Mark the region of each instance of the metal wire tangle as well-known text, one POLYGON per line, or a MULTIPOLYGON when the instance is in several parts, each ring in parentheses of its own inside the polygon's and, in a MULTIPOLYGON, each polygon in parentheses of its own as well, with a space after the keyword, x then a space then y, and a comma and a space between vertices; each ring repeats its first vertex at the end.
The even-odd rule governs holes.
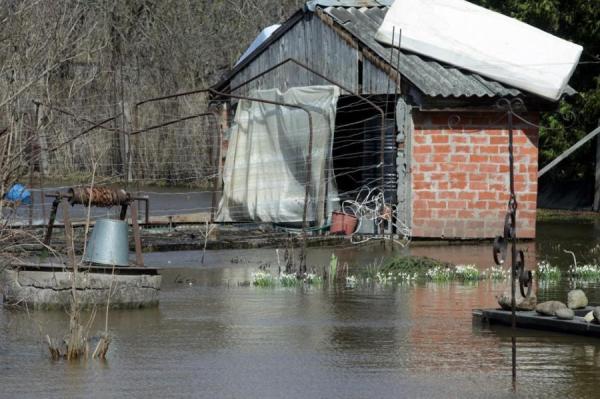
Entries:
POLYGON ((390 238, 396 243, 403 247, 409 244, 411 239, 411 229, 401 220, 397 216, 397 211, 395 206, 386 204, 385 196, 377 187, 373 188, 364 186, 358 191, 356 200, 347 200, 342 203, 342 208, 343 212, 354 216, 359 220, 354 234, 350 237, 353 244, 360 244, 373 239, 382 238, 378 235, 368 235, 359 240, 354 239, 361 228, 362 223, 366 221, 372 222, 376 227, 375 231, 382 231, 381 227, 386 223, 394 228, 399 239, 393 238, 393 234, 390 238))

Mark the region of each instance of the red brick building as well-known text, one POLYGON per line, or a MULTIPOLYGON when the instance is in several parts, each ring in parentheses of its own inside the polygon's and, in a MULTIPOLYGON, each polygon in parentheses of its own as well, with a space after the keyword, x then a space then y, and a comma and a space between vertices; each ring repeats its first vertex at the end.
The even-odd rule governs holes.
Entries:
MULTIPOLYGON (((413 116, 414 126, 412 145, 412 234, 417 237, 443 237, 470 238, 493 237, 501 232, 508 203, 509 178, 508 135, 506 118, 502 114, 481 112, 459 114, 460 119, 455 126, 448 126, 453 114, 446 112, 418 113, 413 116)), ((537 199, 538 133, 536 128, 521 123, 515 125, 514 133, 515 177, 515 188, 518 195, 518 233, 521 238, 535 238, 536 203, 537 199)), ((536 121, 535 115, 528 115, 529 119, 536 121)))
MULTIPOLYGON (((522 99, 525 108, 521 115, 528 121, 536 123, 540 111, 552 109, 555 104, 523 91, 420 55, 387 47, 375 40, 375 35, 392 1, 314 0, 297 12, 249 55, 238 63, 216 87, 218 91, 245 95, 256 89, 286 89, 301 86, 336 84, 343 89, 338 104, 333 151, 334 174, 341 201, 353 198, 361 187, 379 185, 385 193, 386 202, 396 206, 398 219, 410 227, 413 237, 460 239, 491 238, 501 233, 508 202, 508 125, 506 113, 498 108, 499 99, 522 99), (385 110, 384 128, 377 112, 365 99, 385 110), (379 137, 382 129, 386 137, 379 137)), ((517 199, 519 204, 517 233, 519 237, 535 238, 538 150, 538 130, 515 117, 515 154, 517 199)))

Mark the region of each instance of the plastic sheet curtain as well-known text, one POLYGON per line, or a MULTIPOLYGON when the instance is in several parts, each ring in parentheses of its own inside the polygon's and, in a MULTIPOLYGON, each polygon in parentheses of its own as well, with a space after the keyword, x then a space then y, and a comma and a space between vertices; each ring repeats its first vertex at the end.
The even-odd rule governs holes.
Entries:
MULTIPOLYGON (((302 221, 304 206, 310 130, 308 114, 304 110, 240 99, 230 133, 230 137, 223 174, 224 190, 217 216, 217 221, 256 221, 281 223, 302 221)), ((339 96, 339 88, 332 86, 293 87, 284 93, 276 89, 253 91, 249 97, 300 105, 310 110, 313 126, 313 142, 311 155, 310 186, 307 220, 323 222, 323 218, 339 207, 338 195, 333 175, 332 150, 337 101, 339 96)))

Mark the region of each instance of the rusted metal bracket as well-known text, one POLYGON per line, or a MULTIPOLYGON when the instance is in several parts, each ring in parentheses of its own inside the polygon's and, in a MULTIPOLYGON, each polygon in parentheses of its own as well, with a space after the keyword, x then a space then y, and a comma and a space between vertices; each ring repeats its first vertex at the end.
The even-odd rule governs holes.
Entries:
POLYGON ((134 197, 124 190, 108 187, 81 187, 79 188, 70 188, 67 193, 57 192, 53 194, 46 194, 46 197, 54 198, 44 240, 46 246, 50 245, 58 207, 62 202, 62 207, 67 247, 68 252, 72 250, 72 244, 73 230, 69 215, 68 205, 77 205, 104 207, 121 206, 120 216, 120 220, 126 220, 127 208, 131 209, 132 227, 134 238, 137 266, 143 267, 143 259, 141 245, 141 238, 138 220, 138 209, 137 202, 145 202, 145 221, 147 225, 149 221, 149 199, 146 197, 134 197))

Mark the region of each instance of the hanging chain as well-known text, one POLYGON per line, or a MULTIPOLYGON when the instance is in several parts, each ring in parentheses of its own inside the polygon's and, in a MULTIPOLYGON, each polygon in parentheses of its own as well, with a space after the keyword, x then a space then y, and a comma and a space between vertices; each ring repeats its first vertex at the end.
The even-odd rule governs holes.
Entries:
MULTIPOLYGON (((515 189, 514 178, 514 158, 513 135, 513 104, 518 105, 523 105, 520 99, 513 100, 512 104, 508 99, 501 99, 498 103, 499 107, 506 108, 509 128, 509 168, 510 190, 510 196, 508 204, 508 210, 505 218, 503 236, 499 236, 495 238, 493 246, 493 254, 494 260, 497 265, 503 265, 506 259, 509 241, 511 244, 511 282, 514 291, 515 280, 518 280, 520 292, 523 297, 530 297, 532 290, 532 271, 525 271, 525 258, 522 250, 517 250, 516 243, 516 221, 518 205, 515 189)), ((514 309, 514 292, 513 290, 512 300, 514 309)))

